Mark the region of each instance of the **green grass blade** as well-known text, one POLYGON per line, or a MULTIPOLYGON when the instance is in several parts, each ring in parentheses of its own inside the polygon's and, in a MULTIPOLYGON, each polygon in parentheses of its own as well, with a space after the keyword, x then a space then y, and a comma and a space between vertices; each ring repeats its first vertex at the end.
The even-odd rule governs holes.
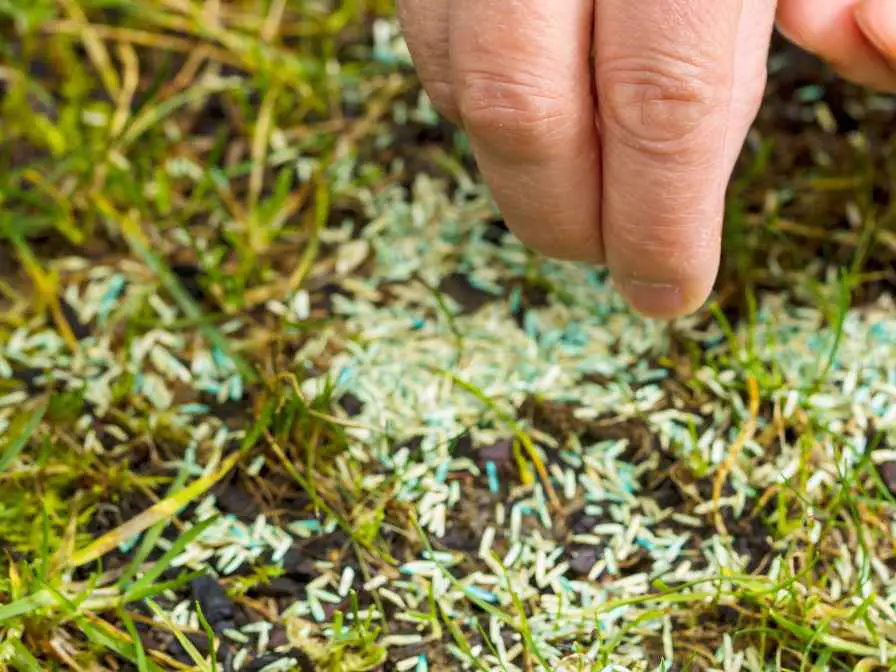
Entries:
MULTIPOLYGON (((142 652, 142 645, 129 644, 97 627, 83 618, 78 618, 78 626, 88 639, 103 649, 111 651, 139 668, 140 655, 138 649, 142 652)), ((146 659, 144 652, 143 659, 146 672, 163 672, 161 667, 146 659)))
POLYGON ((41 583, 46 582, 49 569, 51 555, 50 546, 50 523, 46 508, 46 504, 42 501, 40 510, 41 514, 41 546, 39 550, 39 558, 40 562, 38 570, 38 578, 41 583))
POLYGON ((171 620, 166 613, 151 600, 147 600, 147 604, 153 612, 163 623, 175 637, 180 645, 198 668, 200 672, 212 672, 212 669, 192 643, 171 620))
POLYGON ((0 605, 0 624, 15 618, 32 613, 42 608, 53 604, 55 601, 49 591, 43 590, 5 605, 0 605))
POLYGON ((25 447, 42 420, 48 408, 48 403, 44 401, 38 409, 34 411, 22 429, 8 444, 0 455, 0 472, 2 472, 12 463, 25 447))
MULTIPOLYGON (((136 551, 127 569, 116 584, 123 593, 139 571, 141 566, 151 553, 163 531, 168 526, 168 521, 161 521, 147 531, 136 551)), ((166 493, 166 497, 173 496, 183 488, 188 477, 188 470, 185 464, 178 474, 175 481, 166 493)))
POLYGON ((175 495, 160 501, 122 525, 110 531, 73 555, 70 562, 70 567, 78 567, 98 559, 119 545, 122 541, 150 528, 159 522, 170 518, 192 501, 201 496, 229 473, 245 456, 246 449, 241 449, 228 457, 214 473, 201 477, 175 495))
MULTIPOLYGON (((208 622, 198 602, 196 604, 196 611, 201 625, 208 639, 209 645, 209 650, 213 652, 217 651, 216 638, 212 628, 208 622)), ((217 672, 217 656, 213 654, 210 658, 211 660, 211 672, 217 672)))
POLYGON ((824 362, 823 366, 819 366, 820 372, 811 387, 813 391, 820 390, 837 361, 837 357, 844 337, 846 321, 849 313, 853 283, 852 276, 844 273, 840 279, 834 318, 834 340, 824 362))
POLYGON ((206 575, 206 571, 197 570, 183 574, 172 580, 150 584, 138 590, 129 590, 125 596, 125 601, 129 603, 139 601, 147 598, 151 598, 170 590, 177 591, 196 579, 206 575))
POLYGON ((171 97, 155 106, 147 109, 134 119, 121 140, 123 146, 127 146, 133 143, 138 139, 149 129, 157 125, 175 111, 187 105, 201 101, 214 94, 236 89, 243 85, 241 81, 225 81, 194 87, 171 97))
POLYGON ((472 648, 455 621, 447 612, 443 606, 439 603, 438 607, 445 625, 448 631, 458 648, 467 658, 466 662, 475 666, 475 668, 481 672, 488 672, 488 670, 474 654, 472 648))
POLYGON ((43 668, 40 664, 28 650, 20 640, 12 640, 11 645, 13 652, 13 661, 16 668, 23 672, 43 672, 43 668))
POLYGON ((254 382, 258 379, 255 371, 241 358, 233 352, 228 341, 218 329, 206 319, 200 307, 186 291, 161 258, 148 247, 144 237, 137 224, 125 218, 120 221, 122 232, 133 252, 157 275, 164 286, 171 294, 178 306, 188 318, 196 321, 206 338, 230 358, 246 382, 254 382))
POLYGON ((141 578, 130 587, 125 595, 126 599, 131 600, 133 595, 145 590, 167 569, 178 555, 184 551, 186 547, 200 536, 213 524, 218 520, 218 516, 213 516, 200 522, 179 536, 169 549, 144 574, 141 578))
POLYGON ((149 668, 142 642, 137 631, 133 619, 122 609, 118 609, 118 615, 125 627, 134 644, 136 660, 135 663, 139 672, 149 672, 149 668))

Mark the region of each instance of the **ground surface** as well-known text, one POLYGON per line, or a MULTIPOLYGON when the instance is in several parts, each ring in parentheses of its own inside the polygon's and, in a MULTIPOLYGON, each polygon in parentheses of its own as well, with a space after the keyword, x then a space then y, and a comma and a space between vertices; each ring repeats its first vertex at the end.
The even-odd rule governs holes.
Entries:
POLYGON ((768 99, 731 189, 725 265, 714 302, 700 315, 668 326, 645 322, 626 311, 600 270, 543 261, 514 242, 492 209, 458 133, 438 121, 418 93, 386 2, 257 2, 0 1, 0 668, 24 670, 755 670, 896 669, 896 206, 896 144, 889 138, 896 102, 839 84, 811 59, 777 46, 768 99))

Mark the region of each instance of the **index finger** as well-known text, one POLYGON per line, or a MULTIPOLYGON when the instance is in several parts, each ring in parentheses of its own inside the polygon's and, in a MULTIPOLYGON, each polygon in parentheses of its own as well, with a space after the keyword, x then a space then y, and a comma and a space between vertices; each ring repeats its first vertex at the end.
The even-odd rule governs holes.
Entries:
POLYGON ((744 139, 729 137, 736 46, 743 2, 738 0, 602 0, 596 3, 596 62, 600 130, 604 153, 603 232, 608 265, 620 290, 638 310, 648 315, 669 318, 694 310, 708 297, 718 270, 725 194, 729 177, 726 146, 744 139))

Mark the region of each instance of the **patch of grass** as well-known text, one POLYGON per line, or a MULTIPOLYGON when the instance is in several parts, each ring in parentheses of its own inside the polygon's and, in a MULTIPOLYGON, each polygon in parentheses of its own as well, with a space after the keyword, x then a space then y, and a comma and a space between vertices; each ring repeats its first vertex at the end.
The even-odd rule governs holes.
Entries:
POLYGON ((725 257, 715 304, 696 319, 659 336, 615 307, 601 276, 554 266, 501 241, 462 135, 439 121, 425 103, 394 32, 392 2, 0 0, 0 624, 0 669, 216 670, 250 662, 319 670, 449 669, 599 670, 614 665, 795 670, 864 669, 896 659, 892 596, 894 492, 882 465, 891 435, 876 426, 890 390, 850 345, 859 321, 896 287, 896 153, 886 104, 807 67, 789 50, 775 52, 789 64, 773 74, 768 99, 729 194, 725 257), (475 310, 455 312, 437 281, 443 269, 497 287, 475 310), (556 423, 539 428, 516 405, 520 391, 551 403, 556 423), (817 102, 852 133, 825 133, 807 114, 817 102), (576 565, 575 549, 591 552, 601 572, 576 565), (586 285, 608 305, 581 298, 586 285))

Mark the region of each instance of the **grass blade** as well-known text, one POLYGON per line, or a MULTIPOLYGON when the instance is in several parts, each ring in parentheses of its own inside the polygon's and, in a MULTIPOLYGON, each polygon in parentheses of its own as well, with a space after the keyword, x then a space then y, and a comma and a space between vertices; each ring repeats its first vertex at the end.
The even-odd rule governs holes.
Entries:
MULTIPOLYGON (((127 569, 116 584, 122 593, 135 577, 143 563, 150 554, 168 523, 167 521, 161 521, 147 531, 135 553, 127 569)), ((166 496, 173 496, 183 488, 188 476, 186 465, 180 471, 175 481, 169 489, 166 496)))
POLYGON ((16 668, 23 672, 42 672, 43 670, 40 664, 28 650, 20 640, 12 640, 11 645, 13 652, 13 661, 16 668))
POLYGON ((49 591, 44 590, 30 595, 5 605, 0 605, 0 624, 17 617, 29 614, 54 603, 55 601, 49 591))
POLYGON ((157 275, 164 286, 171 294, 180 308, 187 317, 199 324, 205 337, 230 358, 246 382, 254 382, 258 379, 255 371, 241 358, 233 352, 226 338, 205 317, 200 307, 186 291, 161 258, 152 251, 143 233, 135 222, 125 217, 118 217, 122 232, 133 252, 157 275))
POLYGON ((197 524, 182 534, 152 567, 135 583, 129 588, 125 596, 127 598, 148 588, 170 565, 177 556, 193 541, 219 519, 216 515, 197 524))
POLYGON ((149 672, 149 668, 142 642, 136 629, 133 619, 121 608, 118 614, 134 644, 136 660, 135 663, 139 672, 149 672))
POLYGON ((147 660, 142 648, 142 644, 130 644, 118 637, 104 631, 82 617, 77 619, 79 628, 91 641, 107 650, 112 651, 125 660, 135 665, 139 668, 140 652, 144 653, 142 659, 147 672, 163 672, 159 666, 147 660))
POLYGON ((33 434, 43 419, 48 408, 48 403, 44 401, 39 408, 34 411, 22 429, 9 443, 0 454, 0 474, 15 460, 25 447, 33 434))
MULTIPOLYGON (((216 638, 212 628, 208 622, 198 602, 196 604, 196 609, 199 621, 208 639, 209 645, 209 650, 213 652, 217 652, 216 638)), ((217 664, 216 655, 211 655, 211 672, 217 672, 217 664)))
POLYGON ((182 574, 173 580, 151 584, 138 591, 129 591, 125 598, 126 602, 133 602, 154 597, 169 590, 177 591, 196 579, 206 575, 205 571, 198 570, 182 574))
POLYGON ((200 671, 201 672, 212 672, 212 669, 192 643, 171 620, 166 613, 151 600, 147 600, 147 604, 153 612, 171 632, 184 650, 190 657, 200 671))
POLYGON ((244 458, 245 450, 239 450, 230 455, 214 473, 199 478, 180 492, 159 502, 127 522, 105 534, 86 547, 75 553, 70 562, 70 567, 78 567, 98 559, 116 547, 124 540, 128 539, 173 516, 191 501, 201 496, 229 473, 244 458))

